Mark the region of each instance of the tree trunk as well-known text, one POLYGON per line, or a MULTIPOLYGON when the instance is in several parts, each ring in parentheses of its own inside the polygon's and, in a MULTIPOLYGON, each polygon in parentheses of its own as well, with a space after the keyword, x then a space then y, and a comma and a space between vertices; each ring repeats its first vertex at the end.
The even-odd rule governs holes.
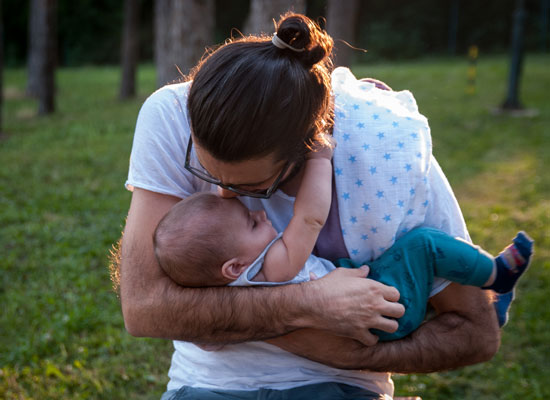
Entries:
POLYGON ((3 74, 4 56, 3 45, 4 41, 4 37, 2 5, 2 0, 0 0, 0 138, 3 134, 3 74))
POLYGON ((280 15, 288 11, 293 11, 297 13, 305 13, 306 7, 306 0, 251 0, 250 5, 250 11, 244 26, 244 32, 248 34, 255 34, 264 33, 270 35, 275 31, 274 24, 274 20, 277 21, 280 15))
POLYGON ((29 16, 28 39, 27 71, 27 85, 26 92, 28 96, 38 97, 39 84, 38 79, 38 73, 39 65, 38 54, 36 46, 39 39, 38 36, 39 35, 38 28, 39 24, 38 19, 38 12, 40 8, 39 2, 42 0, 30 0, 29 5, 29 16))
POLYGON ((154 55, 157 77, 157 86, 160 87, 169 81, 167 67, 168 63, 167 59, 168 51, 168 27, 170 26, 171 0, 155 0, 154 7, 154 30, 155 36, 154 40, 155 44, 154 55))
POLYGON ((456 55, 457 40, 458 28, 459 12, 460 6, 460 0, 452 0, 450 6, 449 23, 448 46, 448 52, 452 55, 456 55))
POLYGON ((519 87, 521 78, 524 53, 524 28, 526 16, 525 5, 525 0, 516 0, 516 7, 514 13, 513 20, 510 67, 509 75, 507 96, 502 106, 503 109, 514 110, 518 110, 522 108, 522 105, 519 99, 519 87))
POLYGON ((195 66, 204 53, 206 46, 211 45, 213 41, 215 0, 155 0, 155 59, 157 70, 157 82, 159 87, 176 80, 189 73, 190 69, 195 66))
POLYGON ((353 49, 349 47, 346 43, 355 46, 356 30, 359 12, 359 0, 348 0, 344 1, 336 0, 329 0, 327 10, 327 31, 333 38, 335 42, 334 55, 334 66, 350 66, 353 58, 353 49))
POLYGON ((56 37, 56 24, 57 0, 39 0, 36 4, 36 29, 37 35, 33 46, 36 50, 37 64, 38 96, 39 101, 38 114, 40 115, 52 113, 55 109, 55 73, 57 48, 56 37))
POLYGON ((121 50, 121 65, 122 73, 119 97, 121 100, 134 97, 136 92, 136 72, 139 56, 139 0, 125 0, 124 5, 124 22, 122 43, 121 50))

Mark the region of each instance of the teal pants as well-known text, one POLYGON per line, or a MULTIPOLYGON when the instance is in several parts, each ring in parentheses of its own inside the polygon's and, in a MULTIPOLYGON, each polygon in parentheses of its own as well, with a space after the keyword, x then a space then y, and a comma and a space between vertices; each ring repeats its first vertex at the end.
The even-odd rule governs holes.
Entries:
POLYGON ((423 321, 425 317, 427 304, 432 286, 434 277, 444 278, 461 284, 481 287, 488 279, 493 269, 493 257, 480 248, 460 239, 454 238, 438 230, 430 228, 418 228, 409 232, 397 240, 392 247, 375 260, 362 263, 356 263, 349 259, 340 259, 335 262, 337 267, 356 268, 366 264, 370 267, 369 278, 394 287, 400 292, 399 302, 405 306, 405 315, 398 320, 399 326, 398 330, 392 334, 378 330, 371 330, 383 341, 395 340, 404 337, 416 329, 423 321))

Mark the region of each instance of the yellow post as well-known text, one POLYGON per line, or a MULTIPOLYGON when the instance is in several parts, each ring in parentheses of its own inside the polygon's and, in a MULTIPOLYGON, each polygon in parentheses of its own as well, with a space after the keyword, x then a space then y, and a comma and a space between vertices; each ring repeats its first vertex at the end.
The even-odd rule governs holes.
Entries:
POLYGON ((476 90, 475 84, 477 72, 477 61, 479 50, 475 44, 469 47, 468 53, 469 63, 467 74, 467 80, 466 93, 471 95, 475 94, 476 90))

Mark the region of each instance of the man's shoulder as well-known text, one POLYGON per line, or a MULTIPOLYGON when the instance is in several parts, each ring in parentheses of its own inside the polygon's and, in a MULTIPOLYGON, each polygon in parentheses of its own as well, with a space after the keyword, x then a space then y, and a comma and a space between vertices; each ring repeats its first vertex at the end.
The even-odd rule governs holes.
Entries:
POLYGON ((176 108, 180 111, 186 111, 186 106, 187 98, 191 82, 182 82, 180 83, 168 84, 158 89, 149 96, 144 103, 142 109, 153 108, 158 108, 169 109, 176 108))

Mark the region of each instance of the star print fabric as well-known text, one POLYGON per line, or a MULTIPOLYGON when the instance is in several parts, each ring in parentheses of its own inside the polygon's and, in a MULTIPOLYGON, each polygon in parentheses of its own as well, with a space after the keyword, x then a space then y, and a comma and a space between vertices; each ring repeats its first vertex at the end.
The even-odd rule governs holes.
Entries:
POLYGON ((427 207, 429 186, 427 177, 432 147, 428 121, 419 111, 413 95, 408 91, 395 92, 378 89, 373 83, 358 81, 347 68, 337 68, 332 75, 332 82, 335 99, 335 122, 333 134, 337 142, 333 160, 342 234, 351 259, 355 261, 371 260, 378 257, 405 233, 424 222, 427 207))

